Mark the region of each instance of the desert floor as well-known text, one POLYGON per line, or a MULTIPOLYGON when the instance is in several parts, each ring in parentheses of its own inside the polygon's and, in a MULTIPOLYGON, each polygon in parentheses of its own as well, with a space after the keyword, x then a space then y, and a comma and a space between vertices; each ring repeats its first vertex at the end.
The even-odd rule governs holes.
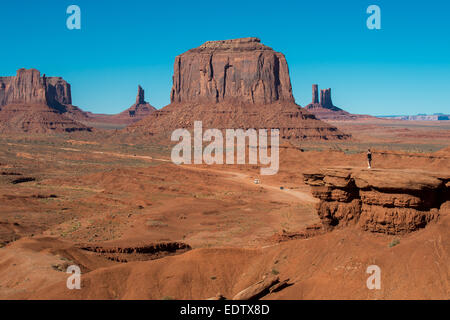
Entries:
POLYGON ((317 201, 303 182, 302 171, 332 166, 364 167, 366 148, 371 148, 374 155, 373 166, 379 168, 412 168, 438 172, 450 170, 450 122, 419 122, 379 120, 356 122, 331 122, 342 130, 353 135, 352 141, 333 141, 284 143, 280 149, 280 172, 273 176, 260 176, 258 166, 244 165, 174 165, 170 160, 170 147, 158 141, 131 140, 118 133, 104 133, 45 136, 0 136, 0 299, 74 299, 206 299, 220 293, 229 298, 266 275, 276 275, 290 280, 290 285, 282 290, 265 295, 264 299, 367 299, 450 298, 449 271, 449 216, 444 216, 436 223, 416 232, 402 236, 369 233, 352 227, 325 233, 316 228, 320 222, 314 207, 317 201), (383 272, 382 290, 368 290, 366 286, 366 267, 371 264, 381 265, 383 272), (65 269, 72 264, 80 266, 82 273, 82 290, 67 290, 65 269), (400 242, 395 247, 388 246, 395 239, 400 242), (254 184, 255 177, 261 180, 260 184, 254 184))

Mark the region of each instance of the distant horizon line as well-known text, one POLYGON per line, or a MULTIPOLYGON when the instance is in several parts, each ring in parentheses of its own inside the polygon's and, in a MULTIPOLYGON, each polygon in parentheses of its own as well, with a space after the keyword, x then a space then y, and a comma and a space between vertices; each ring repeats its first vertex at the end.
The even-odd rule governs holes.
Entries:
MULTIPOLYGON (((365 113, 356 113, 350 112, 346 109, 341 109, 355 115, 367 115, 380 118, 398 117, 419 116, 440 116, 438 115, 446 116, 450 116, 450 113, 436 112, 429 114, 424 113, 410 114, 384 114, 380 115, 365 113)), ((13 77, 17 74, 17 71, 22 69, 29 70, 33 69, 39 71, 42 78, 44 75, 48 78, 59 78, 65 80, 72 88, 72 84, 63 77, 59 75, 55 76, 48 76, 39 69, 35 67, 31 67, 27 68, 25 67, 21 67, 17 69, 15 75, 0 75, 0 79, 3 78, 13 77)), ((112 113, 104 112, 97 112, 72 102, 72 105, 77 107, 81 109, 85 112, 91 113, 99 115, 115 115, 120 113, 127 109, 127 108, 119 110, 118 112, 110 112, 112 113)), ((169 103, 159 107, 152 104, 149 100, 145 99, 145 101, 158 110, 160 110, 165 107, 173 103, 169 101, 169 103)), ((305 109, 308 103, 303 106, 297 102, 295 98, 295 95, 292 91, 294 98, 294 103, 305 109)), ((136 86, 141 86, 145 90, 146 90, 139 82, 136 86)), ((317 85, 317 82, 312 84, 313 85, 317 85)))

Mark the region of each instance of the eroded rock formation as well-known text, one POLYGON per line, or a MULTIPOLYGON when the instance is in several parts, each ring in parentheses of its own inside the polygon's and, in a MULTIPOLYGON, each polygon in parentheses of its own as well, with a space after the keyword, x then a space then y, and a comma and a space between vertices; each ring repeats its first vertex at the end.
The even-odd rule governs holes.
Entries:
POLYGON ((35 69, 18 69, 16 76, 6 77, 0 77, 0 132, 5 133, 28 132, 37 133, 60 132, 89 131, 90 128, 78 122, 73 118, 77 117, 82 118, 84 114, 81 110, 74 106, 72 106, 71 91, 70 85, 60 77, 51 77, 41 76, 39 71, 35 69))
POLYGON ((145 101, 144 90, 139 86, 135 104, 121 113, 112 115, 102 114, 96 114, 84 111, 72 104, 71 87, 62 77, 47 77, 35 69, 19 69, 14 77, 0 77, 0 132, 31 132, 36 133, 81 131, 88 130, 93 126, 104 128, 111 126, 123 127, 127 125, 140 120, 147 116, 156 109, 145 101))
POLYGON ((325 108, 332 108, 333 106, 333 104, 331 98, 331 88, 327 88, 329 89, 322 89, 321 91, 320 100, 320 104, 325 108))
POLYGON ((88 118, 84 120, 88 123, 92 123, 94 127, 100 123, 100 126, 109 125, 112 127, 122 128, 128 125, 136 122, 146 117, 156 110, 152 105, 145 101, 145 93, 143 88, 139 84, 135 103, 129 108, 117 114, 101 114, 87 113, 88 118))
MULTIPOLYGON (((128 109, 120 113, 119 116, 127 117, 136 119, 135 120, 135 121, 139 120, 145 117, 155 110, 157 109, 145 101, 145 95, 144 90, 139 84, 138 89, 138 91, 135 104, 134 104, 128 109)), ((132 119, 130 122, 134 122, 132 119)))
POLYGON ((207 42, 176 57, 174 66, 173 85, 171 93, 171 104, 154 112, 143 120, 127 128, 128 132, 144 133, 149 136, 163 134, 164 137, 171 137, 167 133, 179 128, 193 128, 194 121, 202 121, 203 128, 215 128, 220 129, 233 128, 250 129, 271 128, 280 130, 280 137, 287 139, 345 139, 350 136, 341 132, 336 128, 319 120, 296 104, 293 98, 287 63, 284 55, 264 45, 256 37, 239 39, 207 42))
POLYGON ((312 102, 305 107, 308 111, 315 115, 318 118, 324 120, 353 120, 357 118, 366 117, 368 116, 354 115, 349 113, 333 105, 331 94, 331 88, 323 89, 320 90, 320 102, 318 96, 318 85, 313 83, 312 88, 312 102))
POLYGON ((259 38, 244 38, 240 39, 217 41, 209 41, 197 48, 188 51, 176 57, 174 66, 173 85, 171 93, 171 102, 184 103, 200 102, 205 103, 229 102, 234 103, 240 102, 245 103, 261 103, 268 104, 278 101, 294 102, 287 63, 284 55, 260 43, 259 38))
POLYGON ((321 200, 317 207, 318 214, 324 226, 330 228, 355 224, 368 231, 392 234, 407 233, 423 227, 443 214, 448 214, 450 210, 450 173, 440 174, 422 171, 387 169, 328 168, 315 172, 304 174, 305 183, 311 186, 313 195, 321 200))
POLYGON ((41 76, 39 71, 35 69, 22 69, 17 70, 16 76, 6 77, 0 77, 0 106, 11 104, 46 104, 53 107, 58 107, 61 105, 72 103, 71 94, 71 88, 69 84, 60 77, 51 77, 41 76))
POLYGON ((312 87, 312 103, 314 104, 318 104, 319 102, 318 90, 318 86, 317 84, 313 84, 312 87))

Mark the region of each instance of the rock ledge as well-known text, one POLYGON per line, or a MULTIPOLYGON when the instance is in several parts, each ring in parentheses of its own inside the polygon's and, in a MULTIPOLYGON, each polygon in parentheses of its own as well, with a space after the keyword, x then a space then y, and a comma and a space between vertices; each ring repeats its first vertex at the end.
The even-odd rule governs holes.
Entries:
POLYGON ((450 173, 435 173, 413 170, 385 169, 336 168, 327 168, 316 172, 304 173, 304 182, 311 186, 313 195, 321 200, 317 206, 318 213, 324 226, 329 229, 340 226, 355 224, 368 231, 395 234, 408 233, 424 227, 432 221, 437 220, 440 215, 448 214, 450 210, 450 173))

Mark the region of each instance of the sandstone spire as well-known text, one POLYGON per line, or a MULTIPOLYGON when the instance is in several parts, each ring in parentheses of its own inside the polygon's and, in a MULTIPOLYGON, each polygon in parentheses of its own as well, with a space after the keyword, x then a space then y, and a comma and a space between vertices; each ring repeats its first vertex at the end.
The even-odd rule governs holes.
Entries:
POLYGON ((329 108, 333 107, 333 104, 331 98, 331 88, 327 88, 329 89, 322 89, 321 91, 320 104, 323 106, 321 107, 329 108))
POLYGON ((132 123, 144 118, 157 109, 145 101, 145 93, 143 88, 138 84, 138 90, 135 105, 134 103, 131 107, 120 113, 118 115, 110 116, 110 120, 115 121, 113 120, 120 121, 126 123, 132 123))
POLYGON ((138 91, 136 99, 136 104, 143 104, 147 103, 145 101, 145 97, 143 88, 139 85, 138 86, 138 91))
POLYGON ((313 104, 318 103, 319 103, 318 89, 318 85, 317 84, 313 84, 312 87, 312 102, 313 104))

